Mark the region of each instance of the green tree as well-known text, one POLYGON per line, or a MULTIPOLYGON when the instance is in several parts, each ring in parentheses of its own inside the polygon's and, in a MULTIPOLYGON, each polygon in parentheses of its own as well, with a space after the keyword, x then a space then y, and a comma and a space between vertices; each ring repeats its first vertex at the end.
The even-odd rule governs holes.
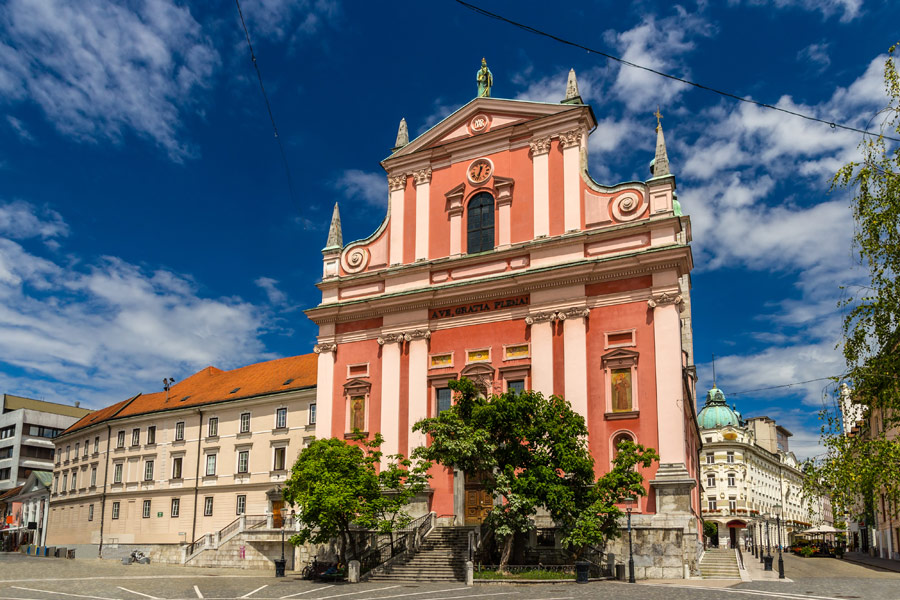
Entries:
POLYGON ((900 134, 900 78, 894 61, 895 45, 890 48, 883 73, 889 103, 881 112, 881 134, 865 137, 860 144, 861 158, 842 167, 833 178, 833 189, 849 189, 853 191, 854 249, 860 262, 868 271, 868 286, 844 288, 843 352, 848 372, 836 381, 849 384, 854 399, 868 407, 869 416, 858 435, 848 435, 839 407, 822 412, 822 442, 826 450, 823 457, 806 465, 805 493, 830 493, 836 514, 846 512, 872 523, 874 494, 884 494, 892 507, 900 505, 900 480, 896 475, 900 466, 900 441, 891 438, 890 431, 900 419, 900 351, 900 280, 900 145, 886 139, 884 132, 900 134))
MULTIPOLYGON (((345 565, 352 538, 351 529, 353 525, 387 533, 408 523, 412 519, 404 508, 414 496, 422 491, 427 484, 429 463, 414 463, 399 454, 390 456, 387 465, 380 470, 382 436, 378 434, 370 441, 357 431, 352 443, 334 438, 315 440, 300 453, 285 484, 283 495, 286 502, 298 508, 299 531, 289 539, 295 546, 306 542, 327 543, 336 538, 340 540, 339 559, 345 565)), ((358 549, 354 548, 354 554, 358 556, 358 549)))
POLYGON ((455 404, 438 416, 419 421, 412 429, 428 434, 431 444, 415 450, 413 455, 463 471, 469 480, 480 480, 494 499, 494 507, 487 516, 487 523, 502 541, 501 570, 508 564, 515 535, 533 528, 533 517, 539 508, 547 510, 563 533, 562 544, 579 554, 588 545, 600 544, 619 533, 617 520, 623 513, 614 505, 624 497, 643 495, 642 477, 635 466, 647 466, 659 458, 654 451, 629 442, 621 444, 612 471, 595 480, 593 459, 587 447, 587 429, 583 418, 572 410, 568 402, 558 396, 545 397, 540 393, 530 391, 483 397, 471 381, 463 379, 449 384, 455 392, 455 404))
POLYGON ((716 523, 711 521, 703 521, 703 535, 708 539, 712 540, 717 539, 718 535, 718 527, 716 523))

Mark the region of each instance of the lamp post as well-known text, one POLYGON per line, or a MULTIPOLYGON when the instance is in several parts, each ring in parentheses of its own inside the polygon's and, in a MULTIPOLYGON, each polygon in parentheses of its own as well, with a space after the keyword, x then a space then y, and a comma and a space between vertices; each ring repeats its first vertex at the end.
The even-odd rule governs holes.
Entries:
POLYGON ((285 520, 288 510, 283 505, 279 512, 282 521, 281 524, 281 556, 280 560, 276 560, 276 577, 285 577, 285 567, 286 563, 285 556, 285 520))
POLYGON ((782 512, 782 508, 781 504, 776 504, 774 508, 776 516, 776 526, 778 530, 778 545, 779 549, 778 562, 778 576, 780 580, 785 578, 783 558, 782 553, 781 524, 780 517, 782 512))
POLYGON ((759 542, 759 548, 758 553, 760 561, 760 565, 764 563, 764 553, 763 546, 764 540, 762 518, 762 514, 759 515, 757 522, 757 526, 759 542))
POLYGON ((627 524, 629 537, 629 559, 628 563, 629 567, 629 576, 628 583, 636 583, 635 578, 635 573, 633 555, 632 530, 631 522, 632 504, 634 500, 633 496, 626 499, 627 524))

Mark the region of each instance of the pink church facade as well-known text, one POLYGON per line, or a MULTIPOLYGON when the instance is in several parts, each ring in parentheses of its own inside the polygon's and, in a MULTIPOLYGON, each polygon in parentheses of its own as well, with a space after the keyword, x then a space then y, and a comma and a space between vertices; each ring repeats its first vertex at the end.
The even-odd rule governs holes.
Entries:
MULTIPOLYGON (((649 493, 636 508, 649 527, 675 521, 688 538, 700 529, 697 479, 700 439, 696 424, 690 323, 690 222, 678 205, 661 129, 657 129, 657 150, 651 179, 608 185, 597 184, 588 173, 588 140, 597 123, 591 107, 582 104, 576 92, 560 104, 478 97, 409 143, 403 122, 395 151, 381 163, 389 183, 388 212, 382 224, 367 238, 343 245, 337 211, 323 256, 322 303, 306 312, 319 327, 316 437, 344 437, 355 428, 385 436, 384 453, 409 453, 427 440, 410 430, 417 420, 435 415, 451 401, 446 382, 465 375, 488 392, 527 389, 564 396, 585 419, 598 475, 609 468, 614 443, 623 436, 658 450, 662 461, 644 473, 649 493)), ((429 508, 447 523, 472 524, 480 521, 479 494, 452 470, 434 467, 429 508)))

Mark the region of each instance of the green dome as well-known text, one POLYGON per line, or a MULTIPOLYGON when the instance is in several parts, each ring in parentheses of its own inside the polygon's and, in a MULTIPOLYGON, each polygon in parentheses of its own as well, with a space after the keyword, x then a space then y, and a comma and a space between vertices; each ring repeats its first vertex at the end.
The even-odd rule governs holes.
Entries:
POLYGON ((741 418, 737 415, 733 409, 727 406, 726 399, 723 392, 719 389, 714 387, 708 392, 705 405, 698 415, 698 422, 701 429, 711 429, 730 425, 733 426, 740 426, 741 418))

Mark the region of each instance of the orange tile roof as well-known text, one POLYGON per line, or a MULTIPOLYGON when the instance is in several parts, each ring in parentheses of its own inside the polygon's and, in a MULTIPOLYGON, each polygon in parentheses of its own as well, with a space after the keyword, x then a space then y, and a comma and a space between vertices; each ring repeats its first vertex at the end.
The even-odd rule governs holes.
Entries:
POLYGON ((10 498, 16 495, 21 491, 24 486, 19 486, 10 489, 4 492, 0 492, 0 500, 5 500, 10 498))
POLYGON ((109 420, 163 411, 255 397, 273 393, 309 388, 316 385, 317 371, 317 355, 309 354, 263 362, 227 371, 209 366, 183 380, 173 384, 169 390, 139 395, 91 413, 68 428, 63 435, 109 420))

